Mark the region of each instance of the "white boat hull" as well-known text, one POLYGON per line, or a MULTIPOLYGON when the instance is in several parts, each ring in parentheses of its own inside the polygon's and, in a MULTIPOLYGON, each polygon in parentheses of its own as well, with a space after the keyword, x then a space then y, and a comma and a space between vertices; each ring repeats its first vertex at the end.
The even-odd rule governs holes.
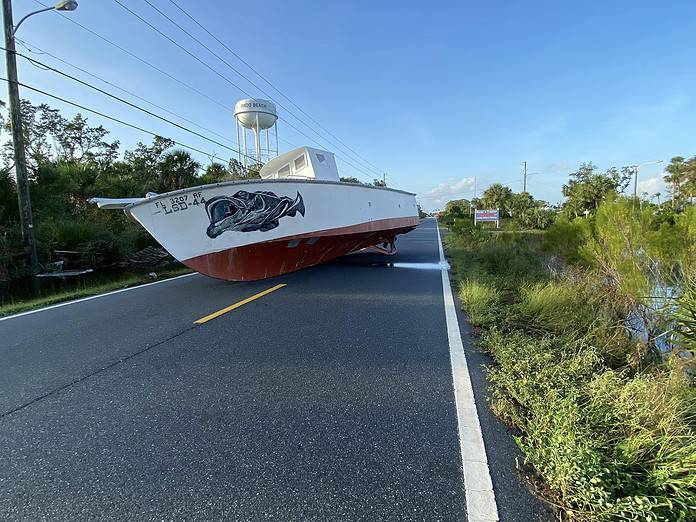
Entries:
POLYGON ((271 180, 229 182, 202 186, 159 195, 125 207, 125 212, 133 217, 166 249, 181 262, 206 275, 227 280, 253 280, 276 276, 329 260, 372 245, 393 241, 396 235, 412 230, 419 222, 415 195, 392 189, 325 181, 271 180))

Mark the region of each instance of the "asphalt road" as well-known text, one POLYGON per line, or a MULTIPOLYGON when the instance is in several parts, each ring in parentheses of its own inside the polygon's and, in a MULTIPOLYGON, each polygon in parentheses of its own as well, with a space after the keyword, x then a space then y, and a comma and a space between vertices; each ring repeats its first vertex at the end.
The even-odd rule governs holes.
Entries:
MULTIPOLYGON (((466 520, 466 507, 440 270, 427 265, 438 263, 438 243, 434 220, 429 220, 400 240, 398 255, 356 254, 328 264, 270 280, 232 284, 194 275, 6 320, 0 323, 0 520, 105 520, 466 520), (193 321, 280 283, 288 285, 199 326, 193 321)), ((464 321, 459 317, 500 517, 504 521, 547 520, 551 518, 514 470, 517 451, 510 435, 489 413, 483 367, 488 361, 471 346, 464 321)))

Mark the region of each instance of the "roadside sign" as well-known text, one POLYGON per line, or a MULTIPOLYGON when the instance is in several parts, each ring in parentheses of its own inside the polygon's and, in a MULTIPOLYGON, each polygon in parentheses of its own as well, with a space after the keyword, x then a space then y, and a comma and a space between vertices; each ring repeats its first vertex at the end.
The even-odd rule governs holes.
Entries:
POLYGON ((499 213, 499 209, 488 209, 482 210, 476 209, 474 213, 474 223, 476 224, 479 222, 496 222, 496 228, 499 228, 499 222, 500 218, 499 213))

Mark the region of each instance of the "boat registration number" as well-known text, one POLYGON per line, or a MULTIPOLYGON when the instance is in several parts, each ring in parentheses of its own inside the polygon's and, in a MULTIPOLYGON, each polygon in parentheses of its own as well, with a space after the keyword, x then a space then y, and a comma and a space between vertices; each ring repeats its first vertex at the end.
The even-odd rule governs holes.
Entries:
POLYGON ((205 203, 206 201, 201 192, 193 192, 195 193, 181 195, 168 198, 168 201, 163 199, 155 202, 156 213, 164 212, 165 215, 188 210, 191 208, 205 203))

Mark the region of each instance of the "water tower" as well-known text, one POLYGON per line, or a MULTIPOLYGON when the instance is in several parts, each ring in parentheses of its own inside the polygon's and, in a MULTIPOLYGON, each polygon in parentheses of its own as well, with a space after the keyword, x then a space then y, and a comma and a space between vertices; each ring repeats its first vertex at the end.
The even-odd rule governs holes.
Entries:
POLYGON ((255 164, 261 164, 278 155, 278 138, 276 122, 278 118, 275 104, 267 99, 241 99, 236 103, 234 115, 237 127, 237 140, 241 149, 240 162, 247 166, 252 163, 251 158, 255 159, 255 164), (254 137, 254 149, 250 152, 247 147, 247 130, 252 130, 254 137), (275 148, 271 144, 271 128, 275 137, 275 148), (240 139, 240 128, 241 130, 241 142, 240 139))

